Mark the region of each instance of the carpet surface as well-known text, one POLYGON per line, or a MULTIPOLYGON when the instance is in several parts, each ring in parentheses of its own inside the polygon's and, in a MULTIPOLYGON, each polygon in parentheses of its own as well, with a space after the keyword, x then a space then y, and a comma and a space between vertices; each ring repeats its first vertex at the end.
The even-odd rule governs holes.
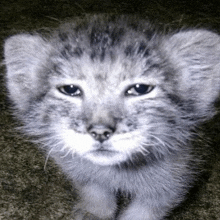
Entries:
MULTIPOLYGON (((72 206, 77 202, 77 193, 69 181, 65 177, 53 161, 49 159, 44 170, 45 156, 33 144, 13 129, 17 123, 11 116, 10 107, 10 103, 6 96, 5 81, 5 70, 4 66, 0 66, 0 220, 55 220, 62 219, 67 220, 71 219, 71 212, 72 206)), ((58 0, 6 0, 0 1, 0 30, 1 60, 3 60, 3 43, 5 38, 16 33, 38 29, 42 27, 51 27, 56 26, 64 20, 87 13, 124 13, 139 14, 144 17, 151 19, 159 23, 164 23, 173 28, 180 26, 195 26, 204 27, 220 33, 220 7, 218 1, 195 1, 148 0, 150 1, 139 0, 135 1, 131 0, 58 0)), ((199 180, 195 187, 189 193, 188 198, 181 206, 174 210, 169 219, 172 220, 220 220, 220 152, 219 148, 220 144, 220 117, 218 114, 213 120, 207 123, 204 127, 206 142, 208 139, 211 155, 207 161, 204 174, 199 180)))

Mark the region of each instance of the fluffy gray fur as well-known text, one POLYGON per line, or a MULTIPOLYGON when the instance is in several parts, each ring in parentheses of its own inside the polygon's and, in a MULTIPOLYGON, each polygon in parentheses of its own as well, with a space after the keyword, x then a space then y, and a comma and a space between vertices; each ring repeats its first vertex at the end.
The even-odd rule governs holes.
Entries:
POLYGON ((15 106, 15 114, 24 124, 24 132, 40 142, 42 147, 61 167, 78 189, 81 200, 74 209, 74 219, 80 220, 89 215, 104 219, 134 220, 157 220, 164 219, 171 210, 182 201, 193 180, 194 172, 192 164, 195 160, 190 142, 195 129, 200 123, 211 118, 214 114, 214 103, 220 92, 220 38, 217 34, 201 29, 184 30, 174 33, 164 34, 158 31, 146 21, 139 20, 135 17, 118 16, 92 16, 63 25, 57 30, 46 36, 39 34, 18 34, 7 39, 5 43, 5 62, 7 69, 7 86, 9 95, 15 106), (126 209, 119 212, 116 217, 118 191, 124 193, 130 197, 131 201, 126 209))

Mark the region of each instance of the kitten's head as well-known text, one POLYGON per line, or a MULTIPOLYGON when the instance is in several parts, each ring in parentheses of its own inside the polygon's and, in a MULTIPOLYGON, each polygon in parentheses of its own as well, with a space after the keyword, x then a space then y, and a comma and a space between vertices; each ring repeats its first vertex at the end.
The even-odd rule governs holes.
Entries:
POLYGON ((213 103, 219 94, 220 86, 220 37, 216 34, 203 30, 190 30, 167 35, 158 34, 148 23, 135 21, 125 17, 117 18, 93 17, 89 23, 89 19, 65 25, 60 29, 47 38, 39 35, 20 34, 7 39, 5 45, 5 61, 7 68, 7 85, 10 96, 15 105, 17 115, 24 123, 25 130, 28 134, 39 137, 40 141, 47 145, 47 149, 51 154, 59 152, 63 156, 71 155, 85 159, 101 165, 114 165, 129 161, 135 164, 142 162, 146 163, 173 153, 178 153, 180 148, 185 146, 190 136, 190 131, 199 122, 209 118, 213 113, 213 103))

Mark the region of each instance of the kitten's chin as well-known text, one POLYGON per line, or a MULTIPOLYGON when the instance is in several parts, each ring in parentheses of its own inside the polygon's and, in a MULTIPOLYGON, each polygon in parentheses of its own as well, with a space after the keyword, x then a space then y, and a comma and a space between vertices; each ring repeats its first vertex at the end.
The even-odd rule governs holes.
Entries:
POLYGON ((84 155, 87 160, 89 160, 95 164, 97 164, 103 166, 109 166, 118 164, 126 160, 127 159, 126 155, 124 155, 120 153, 112 151, 93 151, 91 152, 90 152, 85 155, 84 155))

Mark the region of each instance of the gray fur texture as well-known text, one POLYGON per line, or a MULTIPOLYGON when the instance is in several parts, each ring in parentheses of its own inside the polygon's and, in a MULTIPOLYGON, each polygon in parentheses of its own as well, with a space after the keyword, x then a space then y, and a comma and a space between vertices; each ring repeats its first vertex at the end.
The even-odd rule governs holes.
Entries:
POLYGON ((192 164, 196 160, 190 142, 198 125, 214 115, 214 102, 218 98, 220 90, 220 38, 217 34, 201 29, 184 30, 174 33, 164 34, 158 31, 146 21, 139 20, 135 17, 121 16, 90 16, 62 26, 58 29, 44 36, 40 34, 18 34, 7 39, 5 43, 5 62, 7 69, 7 86, 10 97, 14 104, 15 114, 24 124, 23 131, 41 144, 47 155, 51 156, 73 182, 78 189, 81 200, 74 209, 73 219, 81 220, 86 216, 94 216, 100 219, 139 220, 160 220, 165 218, 173 208, 181 202, 192 183, 194 178, 194 170, 192 164), (131 198, 129 205, 122 211, 117 212, 117 197, 119 191, 131 198))

